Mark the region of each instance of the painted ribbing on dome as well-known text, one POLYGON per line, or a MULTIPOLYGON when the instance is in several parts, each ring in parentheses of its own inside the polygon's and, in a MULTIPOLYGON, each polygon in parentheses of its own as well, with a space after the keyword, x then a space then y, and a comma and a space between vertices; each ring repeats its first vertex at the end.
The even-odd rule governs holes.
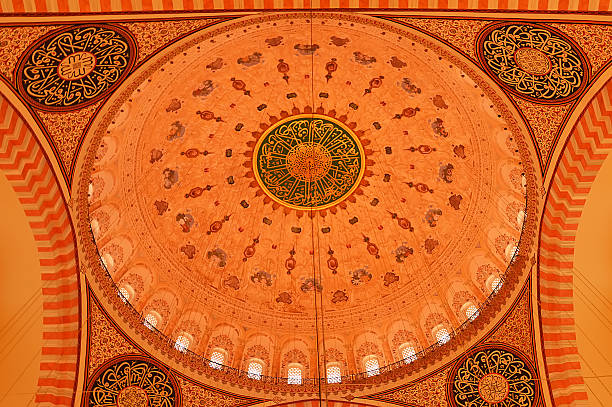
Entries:
POLYGON ((52 170, 47 161, 31 130, 23 119, 4 97, 0 97, 0 169, 8 179, 23 207, 34 236, 40 261, 43 299, 43 336, 38 390, 35 400, 38 406, 68 406, 72 404, 77 371, 80 321, 79 314, 79 289, 73 235, 68 213, 52 170))
POLYGON ((540 252, 539 294, 541 303, 540 309, 545 360, 554 402, 557 407, 588 405, 586 389, 581 373, 575 331, 573 297, 573 263, 575 238, 582 211, 592 184, 602 164, 612 149, 612 80, 609 80, 585 109, 571 133, 560 158, 552 180, 542 220, 540 252))

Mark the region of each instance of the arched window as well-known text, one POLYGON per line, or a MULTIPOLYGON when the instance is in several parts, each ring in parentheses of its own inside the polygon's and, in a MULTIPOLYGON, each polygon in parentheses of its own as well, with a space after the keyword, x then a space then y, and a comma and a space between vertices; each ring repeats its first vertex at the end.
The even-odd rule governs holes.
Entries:
POLYGON ((182 352, 186 352, 188 349, 190 344, 190 340, 185 336, 181 335, 179 335, 176 340, 175 345, 175 349, 176 349, 182 352))
POLYGON ((379 362, 377 357, 373 355, 371 355, 364 358, 364 366, 366 373, 368 377, 372 376, 377 375, 380 373, 379 366, 379 362))
POLYGON ((295 364, 294 365, 290 365, 287 372, 287 383, 290 384, 301 384, 302 382, 302 370, 301 365, 295 364))
POLYGON ((259 380, 261 379, 261 377, 263 370, 263 364, 260 362, 256 360, 252 360, 249 362, 248 369, 248 377, 252 379, 259 380))
POLYGON ((491 293, 495 293, 502 287, 503 283, 502 279, 499 276, 495 275, 490 275, 487 280, 486 284, 491 293))
POLYGON ((435 336, 437 341, 439 345, 443 345, 448 342, 451 338, 449 333, 447 329, 443 327, 439 327, 439 328, 435 330, 435 336))
POLYGON ((108 271, 113 271, 114 269, 115 263, 113 258, 110 253, 105 253, 105 254, 101 256, 101 261, 104 268, 108 271))
POLYGON ((473 304, 471 302, 467 302, 462 308, 462 309, 466 316, 469 320, 474 320, 479 315, 479 311, 477 307, 473 304))
POLYGON ((97 238, 99 234, 100 230, 100 228, 98 220, 94 219, 92 219, 90 224, 92 231, 93 235, 97 238))
POLYGON ((503 283, 503 282, 500 277, 495 277, 497 278, 494 278, 491 284, 491 288, 492 292, 497 292, 502 287, 503 283))
POLYGON ((416 360, 417 358, 416 356, 416 352, 414 347, 407 343, 403 344, 400 348, 403 359, 405 363, 410 363, 416 360))
POLYGON ((518 246, 512 243, 511 243, 506 247, 505 251, 505 255, 508 261, 514 262, 515 260, 515 256, 518 254, 519 250, 518 246))
POLYGON ((157 326, 158 322, 158 318, 153 314, 152 313, 148 313, 145 318, 144 320, 144 324, 147 328, 152 329, 153 329, 157 326))
POLYGON ((120 287, 118 290, 118 294, 121 300, 125 303, 130 300, 130 294, 127 288, 125 287, 120 287))
POLYGON ((222 365, 225 360, 225 351, 221 349, 217 348, 215 349, 214 349, 210 356, 210 361, 209 366, 215 369, 221 369, 222 365))
POLYGON ((341 371, 340 367, 338 363, 329 363, 326 370, 327 372, 327 382, 330 383, 341 383, 341 371))

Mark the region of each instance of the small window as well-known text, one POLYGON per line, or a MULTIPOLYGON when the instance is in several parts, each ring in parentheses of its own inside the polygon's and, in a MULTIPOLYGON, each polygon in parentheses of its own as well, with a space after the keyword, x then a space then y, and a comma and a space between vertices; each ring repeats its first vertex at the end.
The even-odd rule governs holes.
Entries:
POLYGON ((477 307, 475 305, 471 304, 469 306, 465 308, 465 314, 466 316, 470 321, 475 319, 479 315, 479 311, 477 307))
POLYGON ((186 337, 181 335, 179 335, 176 340, 175 345, 175 349, 176 349, 182 352, 186 352, 188 349, 190 344, 190 340, 186 337))
POLYGON ((118 294, 121 300, 125 303, 128 301, 129 301, 130 295, 129 291, 124 287, 122 287, 118 289, 118 294))
POLYGON ((413 346, 407 346, 403 347, 401 352, 405 363, 410 363, 416 360, 417 359, 416 354, 416 352, 413 346))
POLYGON ((260 362, 256 361, 251 361, 248 366, 248 377, 252 379, 259 380, 261 379, 261 377, 263 370, 263 366, 260 362))
POLYGON ((211 353, 209 366, 215 369, 221 369, 222 366, 225 359, 225 355, 219 350, 215 350, 211 353))
POLYGON ((292 366, 294 367, 289 367, 287 375, 288 375, 287 383, 290 384, 298 384, 298 385, 302 383, 302 370, 301 368, 297 366, 292 366))
POLYGON ((380 372, 379 367, 379 363, 378 359, 374 356, 369 356, 371 357, 366 358, 364 365, 365 366, 366 374, 369 378, 371 376, 378 375, 380 372))
POLYGON ((340 366, 339 366, 335 364, 332 364, 327 366, 327 382, 331 384, 332 383, 341 383, 341 371, 340 366))
POLYGON ((151 313, 147 314, 144 321, 144 325, 148 328, 150 329, 154 329, 157 325, 158 324, 158 320, 156 316, 151 313))
POLYGON ((503 283, 503 282, 500 277, 495 277, 497 278, 494 278, 491 284, 491 290, 496 293, 502 287, 503 283))
POLYGON ((447 329, 442 327, 437 330, 435 335, 438 343, 439 345, 443 345, 449 341, 451 340, 450 335, 447 329))

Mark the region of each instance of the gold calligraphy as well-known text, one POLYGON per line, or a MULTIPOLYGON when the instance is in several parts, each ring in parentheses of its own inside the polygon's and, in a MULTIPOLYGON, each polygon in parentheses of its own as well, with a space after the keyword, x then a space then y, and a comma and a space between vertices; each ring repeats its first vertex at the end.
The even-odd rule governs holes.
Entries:
POLYGON ((90 385, 88 406, 109 406, 132 407, 139 406, 162 407, 172 407, 178 404, 178 396, 175 384, 169 373, 152 362, 133 358, 121 358, 120 360, 103 369, 92 384, 90 385))
POLYGON ((31 49, 21 63, 18 72, 18 87, 37 107, 47 110, 64 110, 93 103, 117 85, 128 73, 135 56, 135 48, 128 34, 117 28, 97 25, 93 26, 74 26, 62 29, 38 41, 31 49))
POLYGON ((577 47, 561 34, 542 26, 527 24, 500 24, 487 29, 481 36, 479 54, 485 67, 501 85, 506 87, 519 96, 536 101, 553 102, 561 102, 577 94, 586 86, 588 70, 586 61, 577 47))
POLYGON ((451 384, 452 400, 459 407, 483 406, 493 404, 499 407, 534 407, 537 392, 536 381, 532 369, 526 361, 520 356, 511 351, 500 348, 485 348, 469 354, 458 367, 451 384))
POLYGON ((360 183, 365 167, 364 151, 359 140, 350 129, 341 122, 328 116, 313 114, 303 114, 286 118, 271 126, 258 140, 253 157, 253 165, 256 178, 262 188, 271 198, 285 206, 297 209, 322 209, 330 207, 340 202, 349 196, 360 183))

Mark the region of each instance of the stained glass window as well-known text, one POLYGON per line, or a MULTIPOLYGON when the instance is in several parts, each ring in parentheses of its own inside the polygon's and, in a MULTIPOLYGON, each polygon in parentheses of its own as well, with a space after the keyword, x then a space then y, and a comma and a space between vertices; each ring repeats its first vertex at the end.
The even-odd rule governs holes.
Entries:
POLYGON ((440 346, 446 343, 451 339, 448 330, 445 328, 441 328, 436 331, 436 338, 440 346))
POLYGON ((144 325, 148 327, 146 328, 152 329, 156 327, 158 323, 158 320, 156 316, 150 313, 148 314, 147 314, 144 321, 144 325))
POLYGON ((416 360, 417 359, 416 354, 414 347, 410 346, 406 346, 402 348, 402 356, 403 358, 406 363, 410 363, 416 360))
POLYGON ((365 363, 364 363, 367 376, 372 376, 377 375, 380 373, 379 368, 379 363, 378 359, 374 356, 375 357, 368 357, 365 361, 365 363))
POLYGON ((293 366, 295 367, 290 367, 288 370, 288 379, 287 383, 290 384, 301 384, 302 382, 302 371, 300 367, 293 366))
POLYGON ((260 380, 262 374, 263 368, 262 364, 256 361, 251 361, 248 366, 248 377, 252 379, 260 380))
POLYGON ((129 291, 124 287, 122 287, 118 289, 118 292, 119 296, 124 303, 128 301, 130 297, 129 291))
POLYGON ((221 352, 218 350, 216 350, 211 353, 209 366, 216 369, 221 369, 222 366, 225 358, 225 355, 221 352))
POLYGON ((479 311, 477 307, 475 305, 471 304, 465 310, 465 314, 469 320, 472 320, 479 316, 479 311))
POLYGON ((330 383, 340 383, 341 381, 341 370, 339 366, 337 365, 328 365, 327 370, 327 382, 330 383))
POLYGON ((188 350, 190 342, 188 338, 184 336, 180 335, 179 335, 176 340, 175 344, 175 348, 180 351, 182 352, 186 352, 188 350))

